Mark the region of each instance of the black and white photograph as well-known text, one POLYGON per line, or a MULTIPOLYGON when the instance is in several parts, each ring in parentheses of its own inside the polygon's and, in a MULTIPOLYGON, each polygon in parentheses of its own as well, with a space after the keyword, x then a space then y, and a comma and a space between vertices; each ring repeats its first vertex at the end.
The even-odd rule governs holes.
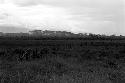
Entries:
POLYGON ((0 83, 125 83, 125 0, 0 0, 0 83))

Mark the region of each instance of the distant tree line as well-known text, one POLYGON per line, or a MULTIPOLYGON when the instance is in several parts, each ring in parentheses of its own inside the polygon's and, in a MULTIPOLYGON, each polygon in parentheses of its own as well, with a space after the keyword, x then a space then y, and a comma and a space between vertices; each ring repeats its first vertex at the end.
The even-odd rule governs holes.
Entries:
POLYGON ((113 40, 120 40, 125 39, 125 36, 119 35, 121 36, 116 36, 115 34, 108 36, 104 34, 100 34, 86 33, 81 33, 75 34, 70 32, 62 31, 47 31, 49 30, 44 31, 38 30, 33 30, 35 31, 30 31, 30 33, 0 33, 0 39, 8 39, 23 40, 37 40, 46 39, 50 39, 54 40, 55 38, 55 40, 60 39, 80 39, 80 40, 84 39, 95 40, 99 39, 104 40, 110 40, 108 39, 113 40))

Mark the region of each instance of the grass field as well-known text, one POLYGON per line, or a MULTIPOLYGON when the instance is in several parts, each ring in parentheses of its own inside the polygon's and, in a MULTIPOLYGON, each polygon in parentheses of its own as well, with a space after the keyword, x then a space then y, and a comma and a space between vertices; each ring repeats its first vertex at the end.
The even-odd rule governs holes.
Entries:
POLYGON ((125 40, 113 40, 115 41, 107 40, 0 40, 0 83, 124 83, 125 81, 125 40))

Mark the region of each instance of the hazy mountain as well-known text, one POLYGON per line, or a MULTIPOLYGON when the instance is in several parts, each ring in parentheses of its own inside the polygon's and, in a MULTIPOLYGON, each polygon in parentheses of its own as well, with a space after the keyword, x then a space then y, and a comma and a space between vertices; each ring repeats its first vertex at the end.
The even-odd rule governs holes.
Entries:
POLYGON ((27 32, 30 31, 26 28, 25 28, 18 26, 4 26, 0 25, 0 32, 9 33, 16 33, 23 32, 27 32))

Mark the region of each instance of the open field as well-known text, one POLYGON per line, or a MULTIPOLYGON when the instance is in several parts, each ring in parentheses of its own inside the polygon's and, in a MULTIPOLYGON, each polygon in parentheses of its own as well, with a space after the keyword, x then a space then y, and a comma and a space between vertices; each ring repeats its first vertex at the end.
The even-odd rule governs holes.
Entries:
POLYGON ((108 40, 0 40, 0 73, 0 79, 1 83, 124 83, 125 79, 125 40, 112 40, 114 41, 108 40))

